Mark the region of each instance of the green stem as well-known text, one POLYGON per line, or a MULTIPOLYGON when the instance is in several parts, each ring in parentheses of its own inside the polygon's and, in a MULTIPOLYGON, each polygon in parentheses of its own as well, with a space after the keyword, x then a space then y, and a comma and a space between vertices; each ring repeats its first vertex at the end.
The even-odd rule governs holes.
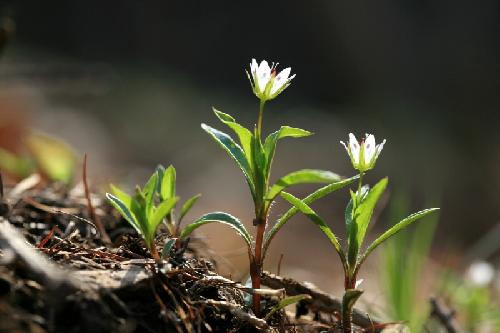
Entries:
POLYGON ((361 193, 363 177, 364 176, 364 172, 360 172, 360 175, 358 185, 357 196, 356 194, 357 200, 357 204, 358 206, 361 202, 361 193))
POLYGON ((262 126, 263 118, 263 114, 265 102, 265 100, 260 100, 259 111, 258 121, 257 126, 257 135, 259 138, 259 139, 261 138, 262 126))

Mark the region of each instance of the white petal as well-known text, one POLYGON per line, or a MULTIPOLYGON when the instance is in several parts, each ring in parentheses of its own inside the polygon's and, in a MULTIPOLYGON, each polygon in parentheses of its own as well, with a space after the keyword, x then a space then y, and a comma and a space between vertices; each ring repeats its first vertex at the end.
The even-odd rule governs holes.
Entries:
POLYGON ((359 162, 360 146, 357 140, 353 134, 351 133, 349 133, 349 147, 354 161, 357 165, 359 162))
POLYGON ((374 135, 368 134, 367 133, 366 139, 364 143, 364 148, 365 146, 364 153, 365 163, 367 164, 371 163, 371 162, 375 155, 378 147, 376 146, 375 139, 374 135))
POLYGON ((349 149, 346 144, 342 141, 339 142, 345 147, 345 148, 348 153, 350 153, 349 149))
POLYGON ((386 142, 385 138, 383 141, 383 142, 378 145, 377 144, 376 151, 376 157, 377 159, 382 150, 386 142))
POLYGON ((268 83, 271 78, 271 70, 267 62, 264 59, 258 67, 256 72, 256 76, 258 81, 259 89, 262 93, 264 91, 268 83))
POLYGON ((288 77, 291 71, 291 70, 290 66, 282 71, 275 77, 273 81, 273 85, 270 92, 273 94, 277 91, 281 89, 288 81, 288 77))

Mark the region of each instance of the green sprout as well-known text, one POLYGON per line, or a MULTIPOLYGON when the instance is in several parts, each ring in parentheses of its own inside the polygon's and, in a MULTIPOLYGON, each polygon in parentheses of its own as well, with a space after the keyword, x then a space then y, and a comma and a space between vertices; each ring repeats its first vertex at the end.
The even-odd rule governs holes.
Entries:
POLYGON ((176 194, 176 169, 172 166, 165 168, 160 165, 142 189, 137 186, 135 196, 129 195, 114 185, 110 185, 112 194, 108 193, 106 195, 111 204, 119 211, 124 218, 143 238, 153 258, 159 260, 160 255, 154 243, 157 229, 161 223, 165 221, 169 236, 165 241, 161 256, 166 258, 174 247, 179 247, 182 240, 186 240, 194 230, 203 225, 214 222, 222 223, 231 226, 243 234, 245 239, 250 243, 250 235, 244 234, 245 230, 241 229, 241 222, 229 214, 222 212, 214 212, 206 214, 181 229, 181 223, 186 215, 197 201, 201 195, 195 195, 184 202, 177 218, 175 208, 179 198, 176 194))
POLYGON ((410 215, 390 228, 377 238, 363 251, 362 247, 373 212, 388 183, 388 179, 384 178, 371 188, 362 184, 364 173, 373 168, 385 142, 376 146, 374 135, 366 135, 366 138, 359 143, 351 133, 348 145, 344 144, 355 169, 359 170, 358 188, 356 192, 350 191, 352 197, 345 210, 345 221, 347 234, 345 247, 341 246, 337 237, 324 221, 309 205, 313 200, 307 199, 301 200, 286 192, 282 192, 281 196, 308 217, 311 221, 317 225, 330 241, 338 254, 344 271, 344 287, 345 291, 342 302, 341 321, 343 333, 352 333, 352 310, 355 303, 364 292, 358 287, 362 280, 357 279, 360 268, 372 251, 389 238, 419 219, 439 209, 437 208, 426 209, 410 215))
POLYGON ((175 195, 175 191, 168 196, 158 195, 157 194, 159 188, 161 194, 161 185, 165 176, 160 180, 161 173, 157 170, 149 179, 146 183, 143 188, 136 186, 135 195, 131 196, 114 185, 110 185, 113 194, 106 193, 106 197, 110 202, 121 214, 124 218, 137 232, 143 238, 147 248, 154 259, 159 260, 160 256, 154 242, 157 229, 160 224, 167 215, 172 214, 172 210, 179 199, 175 195))
MULTIPOLYGON (((270 67, 265 60, 258 64, 253 58, 250 68, 250 74, 247 73, 254 92, 260 101, 259 113, 257 123, 252 131, 239 124, 232 116, 214 109, 215 114, 220 121, 234 131, 239 140, 239 144, 228 135, 205 124, 200 125, 227 153, 237 164, 243 173, 253 198, 255 218, 253 223, 256 227, 256 233, 255 238, 251 236, 243 224, 237 218, 233 226, 243 238, 248 246, 251 279, 253 288, 257 289, 261 288, 261 276, 264 259, 270 243, 277 232, 298 211, 294 209, 290 210, 281 217, 266 234, 266 228, 268 224, 270 208, 275 200, 284 189, 293 185, 307 183, 328 183, 331 184, 311 194, 312 198, 316 199, 350 184, 355 178, 345 180, 330 171, 305 169, 293 172, 281 178, 273 184, 270 181, 271 169, 276 150, 277 143, 280 139, 288 137, 296 138, 310 136, 311 132, 298 128, 283 126, 278 130, 270 134, 263 140, 262 135, 263 111, 266 102, 273 99, 289 86, 295 75, 290 76, 290 68, 285 69, 277 75, 275 63, 270 67)), ((260 295, 253 295, 253 311, 260 317, 260 295)))

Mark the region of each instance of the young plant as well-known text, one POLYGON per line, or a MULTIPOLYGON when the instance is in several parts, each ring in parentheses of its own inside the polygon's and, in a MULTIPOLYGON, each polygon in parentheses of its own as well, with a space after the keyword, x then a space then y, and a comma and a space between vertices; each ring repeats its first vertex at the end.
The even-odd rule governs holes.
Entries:
POLYGON ((137 186, 133 196, 129 195, 114 185, 111 185, 112 194, 106 192, 106 196, 110 202, 121 214, 125 219, 142 237, 153 258, 159 260, 160 256, 154 242, 157 229, 160 224, 167 215, 172 215, 172 210, 179 199, 175 194, 175 187, 173 192, 167 192, 168 195, 156 195, 159 189, 161 194, 161 184, 163 183, 164 173, 163 175, 157 170, 149 179, 146 183, 143 188, 137 186), (161 182, 159 176, 163 176, 161 182))
MULTIPOLYGON (((214 109, 215 114, 220 121, 234 131, 239 140, 239 144, 228 135, 205 124, 200 125, 228 154, 237 164, 243 173, 253 198, 255 217, 253 223, 256 228, 255 241, 238 219, 238 232, 245 240, 249 248, 250 274, 252 282, 252 287, 258 289, 261 285, 261 275, 264 258, 270 242, 276 233, 297 211, 293 209, 282 216, 271 230, 266 234, 269 210, 272 204, 283 189, 296 184, 307 183, 334 183, 312 194, 314 198, 323 196, 347 185, 356 179, 341 180, 339 176, 329 171, 306 169, 293 172, 281 178, 276 183, 271 184, 270 179, 271 169, 278 141, 283 138, 288 137, 296 138, 310 136, 311 132, 301 129, 287 126, 283 126, 263 139, 262 132, 264 107, 267 102, 275 98, 289 86, 295 75, 290 76, 291 68, 286 68, 277 74, 277 64, 268 65, 267 61, 262 61, 259 65, 254 58, 250 66, 250 73, 247 74, 254 93, 260 101, 257 123, 252 131, 241 125, 230 115, 214 109)), ((253 295, 253 309, 256 314, 260 316, 260 295, 253 295)))
POLYGON ((371 218, 376 205, 387 185, 387 177, 381 180, 371 188, 362 184, 364 174, 375 166, 376 161, 383 147, 385 141, 376 146, 374 136, 367 134, 365 139, 359 143, 354 136, 350 133, 348 145, 343 143, 350 157, 353 166, 359 173, 358 188, 356 192, 350 191, 351 197, 345 211, 345 221, 347 233, 345 248, 342 247, 333 231, 328 227, 321 217, 316 214, 309 205, 310 201, 305 199, 301 200, 286 192, 282 192, 281 196, 303 213, 317 225, 330 241, 340 257, 344 273, 344 287, 345 291, 342 302, 341 320, 343 333, 352 333, 352 308, 363 292, 358 287, 362 280, 357 279, 361 266, 372 251, 389 238, 417 220, 439 209, 437 208, 428 209, 412 214, 391 227, 374 241, 363 252, 362 247, 371 218))

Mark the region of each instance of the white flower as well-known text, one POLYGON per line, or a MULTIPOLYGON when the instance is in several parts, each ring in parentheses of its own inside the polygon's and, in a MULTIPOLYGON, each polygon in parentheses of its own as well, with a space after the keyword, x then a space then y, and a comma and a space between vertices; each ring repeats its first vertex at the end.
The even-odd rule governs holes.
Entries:
POLYGON ((493 280, 495 273, 493 266, 487 262, 483 261, 476 261, 471 264, 468 269, 466 273, 466 278, 472 285, 481 286, 489 285, 493 280))
POLYGON ((344 146, 348 153, 350 157, 353 167, 361 172, 368 171, 374 167, 379 155, 382 150, 386 141, 384 138, 383 142, 377 145, 376 144, 374 135, 370 134, 366 134, 365 138, 359 142, 353 134, 349 132, 349 141, 347 145, 342 141, 339 142, 344 146))
POLYGON ((255 59, 252 59, 250 66, 250 74, 246 72, 252 86, 254 92, 257 97, 263 101, 272 100, 291 84, 291 80, 295 77, 295 74, 290 76, 291 71, 290 67, 286 68, 277 74, 276 70, 278 63, 269 66, 268 62, 264 59, 259 65, 255 59))

